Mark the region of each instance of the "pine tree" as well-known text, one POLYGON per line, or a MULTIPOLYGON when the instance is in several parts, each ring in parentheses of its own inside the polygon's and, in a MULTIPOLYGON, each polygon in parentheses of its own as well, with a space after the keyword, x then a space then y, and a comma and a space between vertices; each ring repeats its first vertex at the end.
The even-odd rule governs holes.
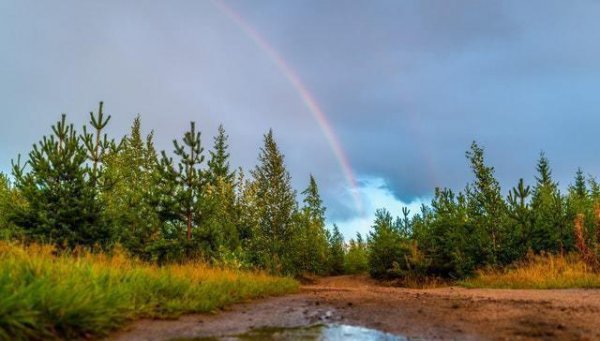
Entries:
POLYGON ((536 183, 532 191, 531 209, 532 217, 532 227, 530 231, 524 231, 523 240, 524 247, 531 248, 534 252, 550 252, 555 253, 563 251, 570 248, 572 243, 571 234, 567 227, 568 224, 565 219, 565 205, 557 184, 552 178, 552 173, 549 162, 543 151, 540 155, 536 168, 538 174, 536 176, 536 183))
POLYGON ((407 262, 410 252, 407 242, 401 235, 389 211, 385 209, 378 209, 375 213, 375 220, 371 228, 369 235, 369 271, 372 277, 377 278, 390 278, 403 276, 409 265, 407 262))
POLYGON ((271 271, 277 273, 285 272, 292 273, 296 271, 292 266, 296 247, 290 241, 294 241, 297 230, 293 218, 297 208, 297 204, 295 200, 296 195, 291 186, 291 178, 285 167, 284 158, 277 145, 270 130, 264 137, 264 145, 261 149, 259 156, 259 163, 252 172, 256 189, 256 206, 258 217, 256 229, 253 233, 253 248, 259 265, 265 267, 271 271))
POLYGON ((223 179, 225 182, 232 183, 235 177, 235 172, 230 171, 229 159, 230 155, 228 151, 229 146, 227 142, 228 140, 228 136, 225 131, 223 125, 219 125, 217 134, 214 139, 213 149, 209 152, 211 157, 208 161, 208 168, 209 170, 207 175, 208 181, 214 185, 216 185, 217 178, 223 179))
POLYGON ((97 185, 101 179, 102 173, 102 169, 106 156, 110 154, 111 151, 116 151, 117 147, 114 140, 108 138, 107 134, 103 132, 110 121, 111 115, 105 116, 103 109, 103 102, 100 102, 97 114, 90 112, 90 119, 89 123, 94 132, 88 132, 87 126, 83 126, 83 131, 81 138, 85 146, 87 153, 87 157, 91 165, 91 169, 89 172, 92 184, 97 185))
POLYGON ((216 241, 212 251, 218 251, 219 248, 223 247, 229 251, 235 251, 239 245, 239 236, 236 225, 235 218, 235 184, 234 182, 235 172, 230 171, 228 147, 227 140, 228 138, 222 125, 219 125, 218 133, 214 140, 214 144, 208 162, 208 168, 206 173, 207 183, 204 190, 202 203, 203 213, 202 230, 205 235, 209 236, 216 241))
POLYGON ((107 156, 105 164, 105 174, 107 181, 112 184, 104 193, 104 198, 107 204, 107 213, 112 221, 117 225, 118 229, 119 240, 130 252, 143 259, 150 259, 149 246, 161 238, 160 223, 155 203, 155 196, 157 192, 156 184, 154 180, 154 173, 158 164, 158 159, 153 143, 153 133, 148 134, 144 141, 141 132, 141 119, 139 114, 133 122, 130 134, 123 139, 120 150, 107 156))
POLYGON ((523 178, 521 178, 517 186, 512 188, 508 196, 508 209, 511 229, 507 234, 507 241, 505 247, 505 253, 510 253, 509 258, 518 259, 524 255, 531 246, 527 244, 531 241, 527 237, 531 236, 533 222, 532 211, 528 201, 531 190, 531 186, 525 186, 523 178))
MULTIPOLYGON (((571 231, 575 231, 577 222, 579 219, 581 221, 583 230, 582 231, 585 236, 585 241, 588 245, 593 247, 592 245, 596 235, 597 228, 596 223, 597 219, 596 204, 593 199, 591 191, 587 187, 586 178, 582 169, 578 168, 575 176, 574 183, 568 187, 568 194, 566 200, 567 211, 566 220, 571 231)), ((574 241, 571 241, 571 245, 574 245, 574 241)))
POLYGON ((587 197, 589 193, 587 188, 586 185, 586 179, 582 169, 578 168, 575 178, 575 184, 570 187, 570 191, 574 193, 577 197, 578 198, 583 200, 587 197))
POLYGON ((332 233, 329 234, 328 239, 329 248, 328 257, 328 261, 329 273, 333 275, 339 275, 344 273, 344 265, 345 257, 344 240, 343 236, 339 230, 338 226, 334 223, 332 233))
POLYGON ((15 211, 22 210, 25 204, 19 191, 13 185, 8 177, 4 173, 0 173, 0 240, 4 240, 17 239, 21 237, 22 233, 21 229, 11 221, 15 211))
POLYGON ((328 269, 324 268, 327 261, 328 244, 325 227, 325 208, 323 207, 318 188, 315 178, 311 174, 308 187, 302 193, 304 196, 304 206, 300 214, 299 221, 298 241, 299 253, 298 266, 301 270, 316 273, 323 273, 328 269))
POLYGON ((358 232, 357 232, 355 241, 354 239, 349 240, 348 250, 345 259, 344 272, 348 274, 360 274, 368 272, 368 261, 367 246, 363 239, 362 235, 358 232))
POLYGON ((87 157, 86 149, 72 124, 67 124, 64 113, 61 120, 52 126, 53 134, 48 137, 44 136, 38 144, 34 145, 24 168, 19 161, 13 164, 13 173, 16 188, 21 192, 27 205, 15 215, 14 222, 23 228, 28 237, 36 241, 54 243, 58 246, 72 248, 78 245, 93 247, 97 245, 108 246, 111 241, 111 232, 103 220, 102 206, 98 203, 95 182, 97 178, 94 170, 87 167, 86 163, 87 157))
POLYGON ((191 242, 192 238, 193 230, 200 220, 200 213, 198 207, 204 183, 203 173, 200 167, 204 160, 203 149, 200 138, 200 132, 196 132, 195 122, 190 122, 190 130, 185 133, 181 143, 176 140, 173 141, 174 149, 174 154, 179 158, 175 167, 173 159, 167 156, 165 151, 162 152, 161 167, 161 175, 167 183, 168 192, 173 191, 172 196, 178 206, 174 206, 172 203, 167 207, 175 210, 174 215, 179 221, 183 222, 186 228, 186 240, 191 242))
POLYGON ((236 198, 235 205, 236 223, 239 239, 242 247, 249 249, 253 231, 257 230, 258 220, 259 220, 258 211, 256 207, 257 200, 256 193, 256 184, 248 179, 246 179, 242 168, 239 168, 237 172, 236 189, 236 198))
POLYGON ((486 165, 484 158, 484 150, 475 142, 473 142, 470 150, 465 154, 471 163, 471 167, 475 177, 474 183, 467 188, 467 197, 469 205, 469 215, 473 223, 478 227, 482 245, 481 245, 487 254, 486 261, 490 264, 495 265, 504 262, 509 262, 513 259, 507 259, 502 253, 505 247, 504 243, 507 236, 506 225, 506 204, 502 198, 500 186, 497 180, 494 176, 494 168, 486 165))

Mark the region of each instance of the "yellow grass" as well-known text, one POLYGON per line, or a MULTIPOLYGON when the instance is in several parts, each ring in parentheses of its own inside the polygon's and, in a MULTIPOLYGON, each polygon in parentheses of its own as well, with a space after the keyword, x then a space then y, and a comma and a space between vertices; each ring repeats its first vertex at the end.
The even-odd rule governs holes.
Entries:
POLYGON ((526 261, 503 270, 494 270, 480 271, 476 277, 459 283, 465 287, 476 288, 498 288, 521 289, 554 289, 577 288, 600 288, 600 274, 594 272, 576 255, 561 256, 549 255, 544 256, 532 256, 526 261))
POLYGON ((228 269, 213 268, 201 263, 195 263, 160 267, 135 261, 118 252, 114 255, 81 253, 77 256, 68 255, 54 256, 52 247, 35 245, 26 248, 0 241, 0 339, 21 339, 78 338, 104 334, 118 327, 128 320, 141 317, 172 318, 184 313, 209 312, 226 305, 253 298, 271 295, 279 295, 297 291, 299 285, 294 279, 273 277, 261 272, 246 272, 228 269))

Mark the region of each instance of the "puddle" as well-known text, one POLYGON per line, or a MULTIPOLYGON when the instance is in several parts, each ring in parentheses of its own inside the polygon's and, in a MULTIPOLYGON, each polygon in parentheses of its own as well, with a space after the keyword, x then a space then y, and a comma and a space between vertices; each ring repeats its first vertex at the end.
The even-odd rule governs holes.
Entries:
POLYGON ((354 326, 339 324, 328 324, 326 325, 315 325, 306 327, 286 328, 268 328, 254 329, 246 333, 238 335, 219 337, 188 339, 179 339, 179 341, 187 340, 204 341, 212 340, 229 341, 283 340, 329 341, 346 340, 377 341, 405 341, 410 339, 382 332, 377 330, 354 326))

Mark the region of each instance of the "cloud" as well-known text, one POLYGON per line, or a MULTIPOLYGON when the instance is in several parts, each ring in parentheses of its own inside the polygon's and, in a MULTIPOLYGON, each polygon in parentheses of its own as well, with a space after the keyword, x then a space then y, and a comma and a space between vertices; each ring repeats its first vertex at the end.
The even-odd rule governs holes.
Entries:
MULTIPOLYGON (((336 224, 347 239, 354 238, 356 232, 360 232, 364 236, 366 236, 374 220, 374 214, 377 209, 384 208, 388 210, 394 216, 401 216, 403 207, 407 207, 410 211, 410 216, 419 213, 423 204, 429 204, 431 200, 427 198, 416 198, 409 202, 404 202, 396 198, 391 190, 385 179, 374 177, 363 177, 359 179, 359 184, 357 190, 363 202, 363 212, 361 215, 342 218, 337 218, 330 219, 331 224, 336 224)), ((352 192, 353 190, 348 188, 347 191, 352 192)))

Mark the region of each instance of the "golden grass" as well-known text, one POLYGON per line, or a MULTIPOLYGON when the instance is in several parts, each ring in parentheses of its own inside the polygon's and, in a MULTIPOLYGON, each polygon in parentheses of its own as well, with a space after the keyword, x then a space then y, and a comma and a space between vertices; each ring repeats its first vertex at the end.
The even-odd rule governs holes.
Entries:
POLYGON ((201 263, 194 263, 160 267, 135 261, 118 252, 113 255, 81 253, 77 256, 63 255, 54 257, 52 247, 36 245, 25 247, 0 241, 0 339, 86 338, 97 335, 102 335, 120 326, 128 320, 143 317, 172 318, 184 313, 209 312, 229 304, 257 297, 290 293, 298 290, 298 284, 294 279, 273 277, 261 272, 247 272, 229 269, 213 268, 201 263))
POLYGON ((600 288, 600 274, 594 272, 589 266, 584 263, 577 254, 565 256, 548 255, 542 256, 530 256, 528 260, 514 266, 501 270, 494 270, 480 271, 475 278, 460 282, 460 285, 471 288, 496 288, 519 289, 555 289, 578 288, 600 288))

